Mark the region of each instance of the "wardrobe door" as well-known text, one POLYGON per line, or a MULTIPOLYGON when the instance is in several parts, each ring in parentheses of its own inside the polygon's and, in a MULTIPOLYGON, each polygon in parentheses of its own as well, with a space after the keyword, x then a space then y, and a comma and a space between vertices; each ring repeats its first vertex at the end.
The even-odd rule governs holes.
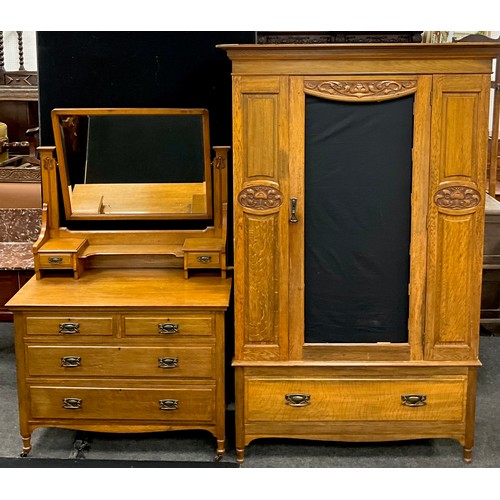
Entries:
MULTIPOLYGON (((303 160, 302 188, 297 204, 302 203, 301 227, 291 239, 293 245, 296 239, 304 240, 293 257, 304 268, 300 280, 303 284, 297 307, 304 311, 299 321, 291 321, 291 328, 297 325, 292 357, 300 357, 299 335, 302 336, 302 357, 309 358, 349 351, 351 357, 362 343, 365 351, 377 352, 383 358, 410 359, 410 336, 409 332, 412 223, 412 196, 415 164, 414 141, 421 142, 422 132, 417 131, 415 118, 417 78, 410 80, 393 80, 390 89, 395 89, 394 93, 385 94, 383 100, 371 90, 387 84, 387 80, 376 81, 323 82, 314 87, 318 89, 345 88, 347 92, 357 85, 361 96, 343 95, 332 97, 330 92, 309 94, 306 81, 302 98, 303 160)), ((421 172, 426 164, 419 161, 416 177, 421 184, 421 172)), ((422 225, 422 216, 415 224, 422 225)), ((299 284, 296 277, 291 283, 299 284)), ((289 300, 294 301, 294 291, 289 300)))

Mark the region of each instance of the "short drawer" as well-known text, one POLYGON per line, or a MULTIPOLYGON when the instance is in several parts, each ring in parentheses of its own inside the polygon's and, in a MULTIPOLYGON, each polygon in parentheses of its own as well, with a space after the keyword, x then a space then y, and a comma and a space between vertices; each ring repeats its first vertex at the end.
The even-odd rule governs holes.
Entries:
POLYGON ((124 335, 129 336, 145 336, 167 338, 171 336, 179 337, 186 336, 214 336, 213 321, 213 317, 208 314, 204 315, 183 315, 161 316, 152 317, 150 316, 124 316, 124 335))
POLYGON ((218 268, 220 265, 220 252, 189 252, 187 255, 187 266, 190 268, 218 268))
POLYGON ((214 378, 214 348, 210 346, 198 347, 159 347, 81 346, 38 346, 27 346, 28 372, 30 376, 52 376, 75 377, 85 376, 118 377, 206 378, 214 378))
POLYGON ((307 421, 417 421, 463 421, 465 417, 466 389, 466 377, 457 376, 446 380, 424 379, 330 379, 322 380, 298 379, 274 380, 253 378, 246 381, 245 391, 246 395, 245 421, 286 421, 290 422, 307 421))
POLYGON ((52 253, 54 254, 38 253, 39 266, 45 269, 60 268, 71 269, 73 266, 73 255, 70 253, 52 253))
POLYGON ((86 317, 76 316, 72 317, 52 316, 28 316, 26 319, 26 333, 29 335, 56 335, 68 338, 74 336, 99 335, 113 335, 113 319, 111 316, 93 317, 86 317))
POLYGON ((76 386, 58 387, 47 385, 30 386, 31 414, 34 419, 68 419, 123 420, 130 421, 134 420, 151 421, 189 421, 209 422, 214 419, 215 411, 215 390, 214 386, 150 387, 146 386, 130 388, 113 387, 109 388, 98 387, 94 388, 87 385, 83 387, 76 386))

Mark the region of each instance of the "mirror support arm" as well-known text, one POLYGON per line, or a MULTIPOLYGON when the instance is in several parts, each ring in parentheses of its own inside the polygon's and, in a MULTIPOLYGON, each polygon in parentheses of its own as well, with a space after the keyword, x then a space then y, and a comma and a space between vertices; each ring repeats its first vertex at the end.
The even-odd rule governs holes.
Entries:
POLYGON ((212 162, 213 170, 214 219, 214 224, 217 236, 224 239, 228 229, 223 227, 227 223, 227 219, 223 215, 223 206, 227 207, 228 197, 228 175, 227 171, 228 165, 228 153, 231 146, 214 146, 215 157, 212 162))
POLYGON ((47 204, 47 219, 48 229, 52 231, 58 232, 60 223, 59 218, 59 211, 57 191, 57 172, 55 154, 55 147, 42 146, 37 148, 40 154, 40 159, 42 183, 42 203, 47 204))

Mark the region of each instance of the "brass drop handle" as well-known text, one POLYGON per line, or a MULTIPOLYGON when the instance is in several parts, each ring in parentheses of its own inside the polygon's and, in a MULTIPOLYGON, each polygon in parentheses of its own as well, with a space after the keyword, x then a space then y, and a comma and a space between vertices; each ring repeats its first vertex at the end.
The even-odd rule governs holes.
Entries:
POLYGON ((160 334, 171 334, 178 333, 179 331, 179 326, 178 324, 170 323, 160 323, 162 324, 158 324, 158 329, 160 334))
POLYGON ((159 400, 159 409, 162 410, 167 411, 176 410, 178 409, 179 401, 175 399, 161 399, 163 400, 159 400))
POLYGON ((296 223, 300 220, 297 217, 297 202, 298 202, 297 198, 291 198, 291 215, 289 221, 291 223, 296 223))
POLYGON ((65 356, 61 358, 61 366, 67 368, 72 368, 81 366, 81 357, 79 356, 65 356))
POLYGON ((303 407, 309 405, 311 396, 308 394, 286 394, 285 397, 285 403, 290 406, 297 407, 303 407))
POLYGON ((80 409, 82 408, 83 400, 79 398, 63 398, 63 408, 71 410, 80 409))
POLYGON ((48 260, 49 263, 52 264, 56 265, 61 264, 63 260, 62 257, 49 257, 48 260))
POLYGON ((427 396, 423 394, 408 394, 406 395, 401 395, 401 399, 402 405, 410 407, 421 407, 426 405, 427 403, 426 402, 427 396))
POLYGON ((175 357, 160 357, 162 358, 158 358, 158 367, 166 369, 178 367, 179 363, 179 359, 175 357))
POLYGON ((197 256, 198 263, 199 262, 203 264, 207 264, 211 262, 212 258, 211 256, 207 255, 197 256))
POLYGON ((60 323, 59 326, 59 333, 64 334, 74 334, 79 333, 79 323, 60 323))

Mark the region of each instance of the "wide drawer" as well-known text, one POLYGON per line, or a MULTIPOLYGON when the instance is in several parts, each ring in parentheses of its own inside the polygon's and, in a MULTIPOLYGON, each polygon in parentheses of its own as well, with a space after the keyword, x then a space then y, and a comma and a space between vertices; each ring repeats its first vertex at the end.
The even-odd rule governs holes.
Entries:
POLYGON ((62 316, 26 316, 26 333, 29 335, 55 335, 68 338, 77 336, 98 335, 113 335, 113 320, 112 316, 83 317, 79 316, 66 317, 62 316))
POLYGON ((123 321, 124 335, 129 336, 146 336, 166 338, 172 336, 176 337, 189 336, 210 336, 214 335, 213 322, 213 318, 211 314, 197 315, 190 315, 172 314, 174 315, 156 316, 125 316, 123 321))
POLYGON ((466 389, 466 377, 458 376, 439 380, 422 378, 416 379, 292 379, 274 380, 254 378, 247 379, 245 385, 245 421, 252 421, 372 421, 462 421, 465 417, 466 389))
POLYGON ((36 419, 79 419, 163 421, 193 421, 208 422, 213 420, 215 412, 215 390, 213 386, 202 387, 196 386, 152 388, 108 388, 32 386, 30 390, 31 408, 31 416, 36 419))
POLYGON ((156 377, 171 378, 175 377, 192 378, 214 378, 214 348, 210 346, 194 347, 134 347, 112 346, 101 347, 95 346, 27 346, 28 372, 30 376, 60 376, 69 377, 88 376, 156 377))

